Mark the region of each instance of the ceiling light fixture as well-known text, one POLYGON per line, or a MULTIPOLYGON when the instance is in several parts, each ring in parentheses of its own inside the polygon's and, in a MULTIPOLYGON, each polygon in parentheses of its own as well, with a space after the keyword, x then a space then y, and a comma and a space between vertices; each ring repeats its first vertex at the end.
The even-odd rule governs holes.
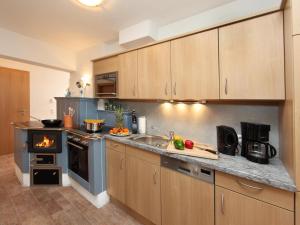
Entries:
POLYGON ((103 1, 104 0, 79 0, 77 1, 84 5, 90 7, 96 7, 100 5, 103 1))

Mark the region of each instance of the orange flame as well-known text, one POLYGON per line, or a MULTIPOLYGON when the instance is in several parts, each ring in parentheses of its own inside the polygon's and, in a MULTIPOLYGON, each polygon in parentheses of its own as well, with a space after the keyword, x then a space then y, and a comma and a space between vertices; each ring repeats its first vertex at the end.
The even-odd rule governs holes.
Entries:
POLYGON ((37 147, 43 148, 47 148, 51 147, 54 143, 55 141, 50 139, 49 137, 45 136, 43 137, 43 141, 40 142, 35 145, 37 147))

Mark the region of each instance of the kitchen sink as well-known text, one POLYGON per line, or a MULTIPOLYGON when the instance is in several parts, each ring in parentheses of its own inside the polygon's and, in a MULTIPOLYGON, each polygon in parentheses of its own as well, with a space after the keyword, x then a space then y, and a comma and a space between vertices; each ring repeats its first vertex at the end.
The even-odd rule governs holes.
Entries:
POLYGON ((168 149, 167 148, 169 144, 169 140, 165 138, 160 136, 148 135, 141 135, 143 136, 139 136, 130 138, 130 139, 139 143, 141 143, 149 145, 160 148, 164 149, 168 149))

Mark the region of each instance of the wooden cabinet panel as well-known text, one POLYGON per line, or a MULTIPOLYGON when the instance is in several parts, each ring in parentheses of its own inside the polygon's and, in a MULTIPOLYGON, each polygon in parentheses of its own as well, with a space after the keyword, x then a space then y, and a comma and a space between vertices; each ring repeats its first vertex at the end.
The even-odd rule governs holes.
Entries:
POLYGON ((293 35, 300 35, 300 0, 291 0, 292 2, 292 7, 293 23, 293 35))
POLYGON ((215 211, 216 225, 268 225, 266 224, 275 225, 294 225, 294 213, 288 210, 283 209, 273 205, 248 197, 226 189, 216 186, 215 206, 216 204, 215 211))
POLYGON ((247 196, 255 198, 259 200, 264 201, 289 210, 294 212, 294 193, 282 190, 266 185, 261 184, 245 179, 234 176, 216 171, 215 176, 215 184, 222 187, 229 189, 247 196))
POLYGON ((161 167, 161 183, 162 205, 162 225, 214 225, 214 185, 196 179, 171 170, 161 167))
POLYGON ((161 225, 161 204, 160 181, 160 166, 153 164, 136 157, 130 155, 126 155, 126 205, 144 217, 152 222, 157 225, 161 225))
POLYGON ((293 134, 294 140, 294 146, 295 156, 294 154, 293 158, 295 161, 296 181, 296 185, 299 190, 300 186, 300 150, 299 152, 300 144, 300 125, 299 127, 300 121, 300 63, 299 65, 300 59, 300 35, 298 35, 293 37, 294 51, 293 55, 294 57, 294 66, 293 70, 294 74, 293 80, 294 90, 293 88, 294 94, 293 98, 294 102, 293 108, 294 110, 294 116, 293 120, 294 124, 294 136, 293 134))
POLYGON ((217 29, 205 32, 204 32, 171 41, 171 68, 173 92, 173 99, 184 100, 218 99, 219 99, 219 72, 218 49, 218 30, 217 29))
POLYGON ((223 27, 219 29, 220 78, 220 93, 221 99, 255 99, 259 100, 263 99, 272 100, 276 100, 285 99, 284 62, 283 27, 283 17, 282 12, 277 12, 272 14, 223 27))
POLYGON ((1 108, 0 113, 0 155, 12 153, 14 148, 14 128, 11 124, 11 122, 22 122, 29 121, 30 110, 29 101, 30 103, 29 82, 29 72, 23 71, 7 68, 0 67, 0 81, 3 86, 0 91, 0 104, 1 108))
POLYGON ((137 59, 137 51, 133 51, 131 52, 125 53, 118 56, 119 62, 119 71, 118 82, 119 98, 122 99, 134 99, 138 97, 137 92, 137 78, 138 80, 137 73, 138 64, 137 59))
POLYGON ((106 145, 108 148, 112 148, 113 150, 118 151, 124 153, 125 153, 125 145, 114 141, 108 140, 106 140, 106 145))
POLYGON ((164 43, 148 47, 138 50, 138 95, 140 99, 171 99, 171 85, 170 62, 170 42, 166 42, 164 43))
POLYGON ((106 73, 114 72, 118 71, 118 57, 116 56, 108 58, 99 60, 100 61, 95 61, 93 65, 93 71, 94 75, 96 75, 106 73))
POLYGON ((153 164, 160 166, 160 155, 143 150, 136 148, 128 146, 126 146, 126 153, 128 156, 132 156, 138 158, 147 162, 153 164))
POLYGON ((125 152, 121 152, 108 147, 107 149, 106 147, 107 153, 107 190, 110 195, 114 198, 118 200, 123 203, 125 203, 125 170, 126 167, 125 162, 125 152))

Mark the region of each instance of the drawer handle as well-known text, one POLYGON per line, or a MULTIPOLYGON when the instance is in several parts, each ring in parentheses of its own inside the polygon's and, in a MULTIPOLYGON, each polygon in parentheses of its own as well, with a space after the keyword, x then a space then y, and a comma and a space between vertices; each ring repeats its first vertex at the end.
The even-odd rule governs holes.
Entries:
POLYGON ((225 93, 227 96, 228 92, 228 81, 226 77, 225 82, 225 93))
POLYGON ((114 144, 113 147, 116 148, 120 146, 118 144, 114 144))
POLYGON ((153 176, 153 182, 156 186, 157 183, 157 178, 156 180, 157 172, 156 170, 153 176))
POLYGON ((122 158, 121 161, 120 166, 120 170, 123 170, 124 168, 123 164, 124 166, 124 158, 122 158))
POLYGON ((247 184, 244 183, 238 180, 237 181, 237 182, 240 186, 244 188, 253 189, 257 191, 259 191, 263 190, 263 188, 254 186, 247 184))
POLYGON ((165 94, 167 97, 168 93, 168 89, 167 91, 168 85, 168 83, 166 83, 165 88, 165 94))
POLYGON ((177 90, 176 86, 176 82, 175 81, 173 91, 174 95, 176 95, 176 88, 177 90))
POLYGON ((38 172, 34 172, 34 175, 38 175, 38 172))
POLYGON ((225 211, 224 210, 224 194, 222 194, 221 197, 221 211, 223 215, 225 211))

